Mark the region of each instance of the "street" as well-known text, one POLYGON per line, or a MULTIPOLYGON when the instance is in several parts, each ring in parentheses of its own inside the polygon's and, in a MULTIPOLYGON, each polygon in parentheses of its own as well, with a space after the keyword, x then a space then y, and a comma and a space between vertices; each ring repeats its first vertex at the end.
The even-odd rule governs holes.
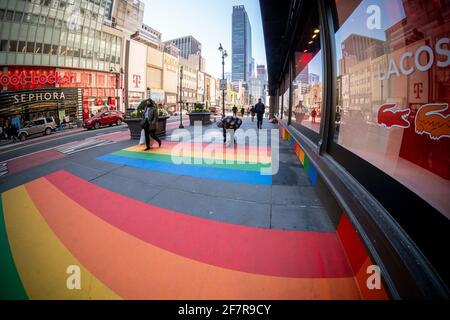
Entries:
MULTIPOLYGON (((87 139, 103 135, 111 134, 117 132, 124 132, 128 131, 128 125, 124 124, 119 127, 116 126, 100 128, 99 130, 87 130, 82 128, 65 132, 53 134, 49 136, 39 136, 23 142, 10 143, 0 146, 0 162, 1 162, 35 152, 45 150, 76 141, 87 139)), ((179 116, 173 116, 168 119, 168 126, 173 127, 175 123, 179 123, 179 116)), ((188 117, 183 117, 183 121, 188 121, 188 117)))

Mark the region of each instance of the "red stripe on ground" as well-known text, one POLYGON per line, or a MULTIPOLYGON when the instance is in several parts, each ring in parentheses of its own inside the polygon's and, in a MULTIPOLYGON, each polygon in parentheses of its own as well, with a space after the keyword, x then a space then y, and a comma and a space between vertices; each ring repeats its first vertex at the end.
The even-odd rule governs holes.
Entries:
POLYGON ((56 150, 50 149, 52 150, 47 150, 28 155, 8 161, 7 162, 8 170, 10 174, 16 173, 47 163, 64 157, 66 155, 56 150))
POLYGON ((358 273, 365 260, 368 258, 368 253, 360 237, 345 213, 343 213, 340 220, 337 231, 339 237, 350 262, 353 271, 355 275, 358 273))
POLYGON ((300 232, 262 229, 229 224, 190 216, 136 201, 117 194, 89 183, 64 171, 60 171, 45 177, 69 197, 97 216, 120 229, 146 242, 182 256, 213 265, 235 270, 252 273, 284 277, 309 278, 341 278, 354 276, 336 233, 300 232))

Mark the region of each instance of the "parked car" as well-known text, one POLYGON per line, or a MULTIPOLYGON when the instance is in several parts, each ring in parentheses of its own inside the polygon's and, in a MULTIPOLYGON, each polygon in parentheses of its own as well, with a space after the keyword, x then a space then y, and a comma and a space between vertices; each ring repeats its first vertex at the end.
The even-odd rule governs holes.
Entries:
POLYGON ((119 126, 121 125, 124 119, 124 116, 122 112, 118 111, 104 111, 86 120, 85 121, 83 126, 89 130, 94 129, 98 129, 103 126, 111 126, 115 124, 119 126))
POLYGON ((219 113, 221 110, 220 108, 216 107, 210 107, 210 109, 209 109, 212 114, 215 115, 219 115, 219 113))
POLYGON ((32 121, 26 124, 23 128, 19 130, 18 135, 20 141, 24 141, 30 137, 36 135, 42 134, 43 135, 50 135, 56 128, 56 123, 53 117, 49 117, 47 118, 39 118, 32 121))
MULTIPOLYGON (((180 115, 180 111, 177 111, 173 113, 172 116, 178 116, 180 115)), ((183 116, 184 116, 188 114, 188 111, 184 109, 183 110, 182 112, 183 116)))

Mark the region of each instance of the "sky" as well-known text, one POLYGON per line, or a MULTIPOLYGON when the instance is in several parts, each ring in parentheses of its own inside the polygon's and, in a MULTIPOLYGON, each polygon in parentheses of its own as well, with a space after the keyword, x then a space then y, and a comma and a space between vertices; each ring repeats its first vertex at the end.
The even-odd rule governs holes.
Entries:
POLYGON ((206 60, 206 72, 217 78, 222 78, 222 64, 221 55, 218 49, 220 42, 229 55, 225 62, 225 72, 231 72, 231 56, 232 50, 231 46, 232 36, 232 8, 236 5, 244 5, 248 15, 252 29, 252 49, 256 64, 262 64, 266 65, 266 58, 261 16, 259 4, 259 0, 144 0, 145 6, 144 23, 162 33, 163 41, 169 40, 180 37, 191 35, 202 43, 202 55, 206 60))

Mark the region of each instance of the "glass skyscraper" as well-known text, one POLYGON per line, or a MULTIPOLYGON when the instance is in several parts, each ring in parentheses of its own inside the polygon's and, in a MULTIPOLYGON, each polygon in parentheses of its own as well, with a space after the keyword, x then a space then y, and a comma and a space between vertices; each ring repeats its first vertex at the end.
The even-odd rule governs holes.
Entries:
POLYGON ((232 25, 232 82, 247 81, 251 78, 252 72, 252 48, 251 27, 247 13, 244 6, 233 6, 232 25))

